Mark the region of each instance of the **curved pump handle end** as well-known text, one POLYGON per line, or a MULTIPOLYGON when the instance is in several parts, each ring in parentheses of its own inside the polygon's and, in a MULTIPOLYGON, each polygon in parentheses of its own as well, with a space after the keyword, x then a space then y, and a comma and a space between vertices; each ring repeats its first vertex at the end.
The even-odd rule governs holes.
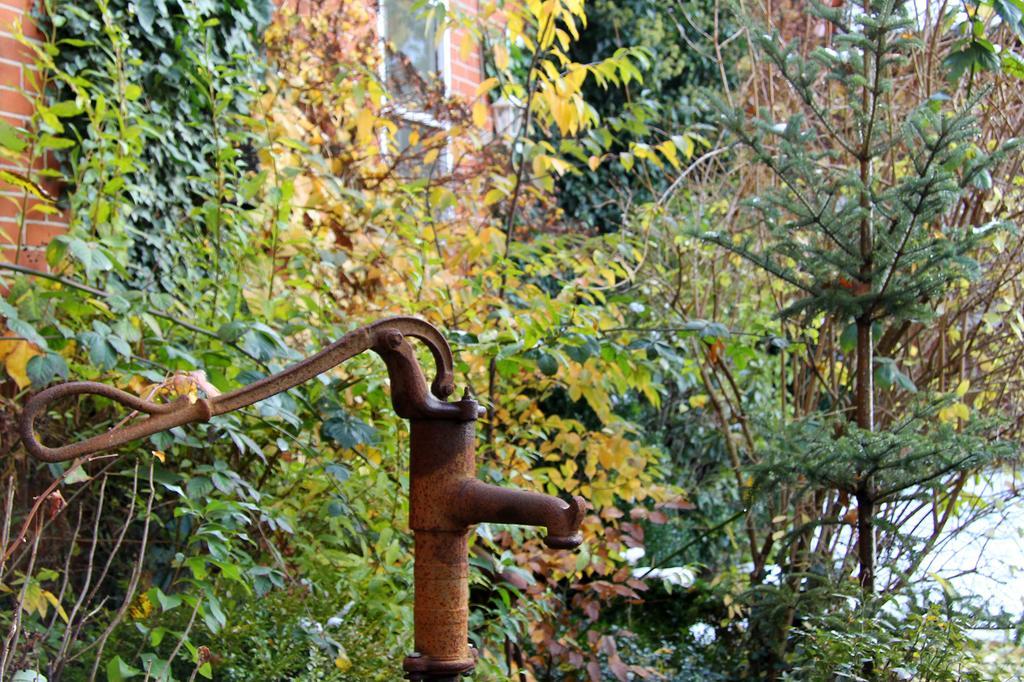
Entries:
POLYGON ((125 443, 192 422, 207 421, 215 414, 211 401, 202 399, 191 402, 184 397, 172 403, 154 403, 104 384, 93 382, 69 382, 48 388, 32 397, 26 404, 19 421, 19 432, 27 451, 36 458, 49 462, 59 462, 115 448, 125 443), (34 428, 35 417, 53 402, 70 396, 87 394, 96 395, 108 398, 130 409, 150 415, 147 419, 116 428, 85 440, 55 448, 47 447, 38 441, 34 428))

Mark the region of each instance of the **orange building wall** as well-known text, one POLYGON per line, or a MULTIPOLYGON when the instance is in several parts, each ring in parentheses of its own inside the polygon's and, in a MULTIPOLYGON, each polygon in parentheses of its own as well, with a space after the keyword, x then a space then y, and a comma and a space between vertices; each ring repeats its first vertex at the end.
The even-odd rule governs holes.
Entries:
MULTIPOLYGON (((32 22, 29 10, 34 0, 0 0, 0 117, 14 127, 25 128, 33 112, 33 103, 24 93, 29 91, 33 85, 30 72, 31 56, 29 52, 15 37, 19 26, 28 39, 39 40, 41 35, 32 22)), ((61 214, 49 215, 33 209, 41 202, 20 188, 0 182, 0 259, 34 268, 45 269, 45 247, 51 239, 66 230, 66 216, 61 214), (22 247, 19 253, 17 246, 20 235, 22 247)), ((0 164, 4 169, 21 176, 27 176, 28 160, 2 158, 0 164)), ((41 183, 43 190, 53 195, 60 189, 55 182, 41 183)), ((53 158, 37 160, 36 167, 44 163, 54 164, 53 158)))
MULTIPOLYGON (((454 30, 450 41, 451 87, 451 94, 470 100, 474 99, 477 86, 483 81, 483 66, 480 46, 469 33, 462 29, 454 30)), ((478 0, 449 0, 453 5, 452 9, 457 10, 468 16, 473 16, 478 13, 478 0)))

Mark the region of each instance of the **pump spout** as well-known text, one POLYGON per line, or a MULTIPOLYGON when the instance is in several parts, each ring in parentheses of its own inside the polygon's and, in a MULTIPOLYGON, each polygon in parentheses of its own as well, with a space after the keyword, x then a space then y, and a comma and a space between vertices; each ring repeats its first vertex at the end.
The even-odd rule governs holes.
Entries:
POLYGON ((458 418, 412 418, 410 435, 409 524, 415 534, 414 609, 416 652, 404 660, 404 668, 412 680, 455 680, 454 675, 472 671, 475 665, 475 654, 466 640, 469 607, 468 566, 468 544, 473 524, 486 522, 541 526, 547 529, 546 543, 553 548, 572 548, 582 543, 580 528, 586 505, 582 498, 575 497, 567 501, 543 494, 499 487, 476 479, 476 419, 479 412, 476 402, 467 396, 455 403, 447 403, 454 412, 465 416, 458 418))
POLYGON ((569 501, 536 492, 499 487, 474 479, 464 482, 455 501, 453 512, 465 526, 480 523, 496 523, 543 527, 548 531, 544 543, 552 548, 569 549, 579 546, 583 539, 580 527, 585 511, 585 503, 582 497, 574 496, 569 501))

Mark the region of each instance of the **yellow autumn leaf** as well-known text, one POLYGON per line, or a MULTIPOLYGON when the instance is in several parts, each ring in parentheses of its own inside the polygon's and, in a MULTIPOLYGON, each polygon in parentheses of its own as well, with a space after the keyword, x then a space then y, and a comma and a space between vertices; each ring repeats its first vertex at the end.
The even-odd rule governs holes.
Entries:
POLYGON ((474 94, 478 97, 488 92, 499 85, 499 80, 495 77, 491 77, 482 81, 477 87, 474 94))
POLYGON ((488 108, 486 102, 482 100, 478 100, 472 107, 472 120, 474 125, 479 128, 484 128, 487 126, 488 114, 488 108))
POLYGON ((367 145, 373 143, 373 129, 376 118, 370 109, 363 108, 359 113, 356 120, 357 140, 359 144, 367 145))
POLYGON ((591 155, 588 159, 588 167, 592 172, 597 170, 601 163, 601 157, 595 155, 591 155))
POLYGON ((485 196, 483 202, 485 206, 490 206, 502 200, 505 196, 505 192, 496 188, 488 191, 485 196))
POLYGON ((167 454, 160 450, 153 450, 152 455, 162 463, 165 463, 166 455, 167 454))
POLYGON ((564 79, 571 93, 579 91, 587 75, 587 68, 581 65, 576 65, 565 75, 564 79))
POLYGON ((147 399, 151 398, 160 386, 151 382, 147 379, 139 375, 133 375, 126 386, 130 391, 139 396, 147 399))
POLYGON ((709 401, 709 396, 705 394, 700 394, 698 395, 694 395, 689 397, 688 401, 691 407, 697 408, 701 408, 705 406, 709 401))
POLYGON ((13 347, 8 352, 3 353, 6 372, 17 383, 19 390, 29 386, 31 382, 27 374, 27 364, 32 357, 42 354, 28 342, 23 340, 13 341, 5 341, 4 344, 13 343, 13 347))
POLYGON ((958 402, 939 410, 938 417, 941 422, 948 423, 959 419, 964 420, 968 420, 970 416, 969 408, 963 402, 958 402))
POLYGON ((970 380, 964 378, 958 385, 955 391, 955 393, 958 398, 962 398, 968 391, 970 387, 970 380))
POLYGON ((678 168, 679 166, 679 160, 677 156, 677 149, 675 143, 670 140, 660 144, 657 148, 673 167, 678 168))
POLYGON ((551 90, 546 96, 549 112, 552 119, 559 129, 562 134, 568 134, 572 125, 572 111, 567 102, 556 93, 551 90))
POLYGON ((496 44, 493 49, 493 55, 496 68, 502 71, 506 70, 509 65, 509 52, 507 47, 503 44, 496 44))
MULTIPOLYGON (((0 340, 0 361, 2 361, 12 352, 19 341, 17 340, 0 340)), ((5 335, 13 335, 7 329, 0 330, 0 334, 5 335)))
POLYGON ((25 587, 22 602, 22 609, 29 614, 36 613, 45 618, 48 610, 48 603, 43 594, 44 591, 36 580, 30 580, 25 587))

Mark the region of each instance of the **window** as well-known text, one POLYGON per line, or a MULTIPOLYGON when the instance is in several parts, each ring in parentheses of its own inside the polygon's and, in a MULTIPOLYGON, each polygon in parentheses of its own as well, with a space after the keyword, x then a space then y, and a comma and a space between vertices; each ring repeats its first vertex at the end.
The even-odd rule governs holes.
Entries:
MULTIPOLYGON (((439 103, 442 97, 447 94, 449 41, 447 31, 439 41, 437 35, 439 10, 443 12, 443 5, 436 4, 437 0, 380 0, 378 22, 383 60, 383 76, 390 96, 389 109, 393 112, 398 129, 391 139, 392 146, 400 154, 416 155, 416 140, 426 139, 434 133, 449 128, 438 116, 438 111, 432 109, 432 103, 439 103)), ((447 169, 448 163, 447 154, 440 154, 441 167, 447 169)))
POLYGON ((421 111, 428 106, 428 100, 432 94, 445 94, 448 71, 448 37, 446 33, 438 42, 436 16, 443 7, 424 0, 381 0, 379 26, 382 41, 384 77, 391 95, 396 103, 413 111, 421 111))

